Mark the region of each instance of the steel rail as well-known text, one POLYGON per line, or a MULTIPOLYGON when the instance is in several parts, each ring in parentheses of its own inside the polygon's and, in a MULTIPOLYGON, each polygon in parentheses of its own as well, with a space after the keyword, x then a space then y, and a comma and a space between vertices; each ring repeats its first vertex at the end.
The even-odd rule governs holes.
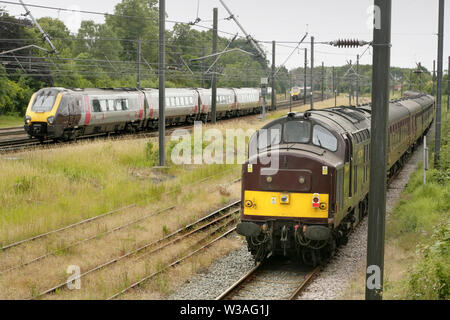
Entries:
POLYGON ((306 276, 296 290, 290 295, 288 299, 291 300, 293 300, 297 298, 300 293, 304 290, 309 283, 313 277, 314 275, 318 274, 322 267, 318 266, 306 276))
POLYGON ((242 277, 238 280, 231 286, 227 289, 219 296, 214 300, 224 300, 230 296, 246 281, 259 270, 262 265, 262 262, 259 262, 242 277))
MULTIPOLYGON (((85 223, 93 221, 103 217, 108 216, 114 213, 137 206, 136 202, 110 211, 109 211, 100 215, 85 219, 61 228, 42 233, 32 237, 8 244, 0 248, 0 253, 5 250, 15 247, 21 244, 29 242, 44 237, 48 236, 52 234, 76 227, 85 223)), ((188 184, 182 185, 183 187, 204 182, 210 179, 235 170, 233 169, 228 170, 212 175, 206 177, 195 181, 188 184)), ((177 187, 175 187, 171 190, 163 193, 162 195, 168 195, 177 191, 177 187)), ((230 183, 234 183, 242 179, 241 178, 237 178, 230 183)), ((151 197, 154 199, 155 197, 151 197)))
POLYGON ((0 248, 0 252, 6 250, 24 243, 28 242, 44 237, 48 236, 52 234, 78 226, 98 219, 105 216, 130 208, 135 206, 135 204, 131 204, 120 208, 109 211, 100 215, 89 218, 57 229, 40 234, 35 236, 18 241, 4 246, 0 248))
POLYGON ((232 227, 232 228, 211 241, 199 248, 192 252, 173 262, 164 269, 153 273, 150 275, 145 277, 110 297, 106 300, 110 300, 114 299, 128 291, 136 287, 161 273, 167 269, 175 266, 179 264, 189 258, 202 251, 216 242, 230 234, 236 230, 236 227, 232 227))
MULTIPOLYGON (((40 147, 44 146, 47 147, 54 146, 56 142, 49 140, 44 140, 45 145, 35 138, 24 139, 0 140, 0 152, 5 153, 22 150, 33 147, 40 147)), ((149 137, 158 137, 158 131, 150 131, 146 130, 146 131, 135 133, 111 133, 113 132, 95 134, 77 137, 74 141, 65 142, 64 144, 76 143, 77 140, 81 140, 104 137, 111 138, 111 135, 117 135, 116 140, 126 139, 131 135, 149 137)), ((290 104, 289 100, 283 100, 278 102, 276 110, 272 110, 271 112, 287 108, 290 104)), ((176 126, 167 130, 166 135, 168 135, 177 129, 192 129, 192 125, 187 126, 176 126)), ((250 114, 244 116, 234 117, 230 119, 222 119, 219 121, 231 121, 237 118, 255 116, 255 114, 250 114)), ((291 107, 296 107, 304 105, 302 101, 296 101, 291 107)), ((15 129, 22 127, 11 127, 9 128, 0 128, 0 131, 15 129)), ((313 99, 316 101, 320 101, 321 97, 318 96, 313 99)), ((0 132, 0 135, 13 135, 0 132)), ((27 134, 24 130, 22 134, 27 134)), ((19 133, 13 133, 15 134, 19 135, 19 133)))
MULTIPOLYGON (((148 248, 158 245, 174 237, 174 239, 165 244, 159 246, 152 250, 153 254, 165 248, 170 245, 182 240, 183 239, 188 236, 196 233, 224 219, 228 218, 239 210, 231 212, 211 221, 200 227, 185 234, 186 230, 192 228, 225 211, 240 204, 240 199, 220 209, 216 210, 208 215, 190 224, 183 227, 160 239, 153 241, 129 252, 98 265, 84 272, 72 280, 77 280, 99 270, 123 260, 128 257, 141 252, 148 248)), ((63 282, 36 295, 29 298, 30 300, 39 298, 54 292, 59 289, 63 289, 67 284, 67 282, 63 282)))
POLYGON ((125 224, 115 227, 111 229, 88 237, 78 241, 76 241, 65 247, 60 249, 55 250, 18 265, 0 271, 0 275, 23 267, 33 263, 41 260, 49 256, 53 255, 57 253, 79 245, 89 241, 109 234, 118 231, 127 227, 135 224, 162 213, 171 210, 175 208, 175 206, 170 206, 170 207, 162 209, 152 213, 133 220, 125 224))

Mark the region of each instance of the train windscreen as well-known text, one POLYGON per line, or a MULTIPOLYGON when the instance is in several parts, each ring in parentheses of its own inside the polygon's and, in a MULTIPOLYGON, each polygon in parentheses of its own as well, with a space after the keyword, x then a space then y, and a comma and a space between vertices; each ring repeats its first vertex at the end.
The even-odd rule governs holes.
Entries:
POLYGON ((35 112, 47 112, 51 110, 52 110, 58 92, 57 90, 47 89, 48 90, 43 90, 38 92, 33 103, 32 108, 31 110, 35 112))
POLYGON ((337 150, 337 140, 335 136, 329 131, 323 127, 319 125, 314 125, 313 130, 313 144, 329 150, 333 152, 337 150))
POLYGON ((308 143, 310 140, 310 136, 311 126, 310 122, 306 121, 287 121, 284 126, 284 142, 289 143, 308 143))

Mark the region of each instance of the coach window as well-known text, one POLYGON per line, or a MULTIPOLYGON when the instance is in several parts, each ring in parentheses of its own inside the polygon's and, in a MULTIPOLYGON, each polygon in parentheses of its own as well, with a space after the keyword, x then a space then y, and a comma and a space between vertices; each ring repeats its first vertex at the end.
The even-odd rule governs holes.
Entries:
POLYGON ((99 100, 98 99, 94 99, 93 101, 92 99, 92 111, 95 112, 99 112, 101 111, 100 104, 99 100))
POLYGON ((109 99, 108 102, 108 111, 115 111, 115 103, 114 103, 115 101, 111 99, 109 99))
POLYGON ((106 100, 100 100, 100 108, 101 112, 105 112, 107 111, 106 104, 106 100))
MULTIPOLYGON (((129 109, 128 104, 128 100, 126 99, 121 99, 120 102, 121 110, 125 111, 129 109)), ((117 103, 116 105, 116 109, 118 109, 119 108, 117 103)))
POLYGON ((313 144, 324 148, 334 152, 335 151, 337 150, 337 139, 330 131, 323 127, 319 125, 315 125, 313 128, 313 144))

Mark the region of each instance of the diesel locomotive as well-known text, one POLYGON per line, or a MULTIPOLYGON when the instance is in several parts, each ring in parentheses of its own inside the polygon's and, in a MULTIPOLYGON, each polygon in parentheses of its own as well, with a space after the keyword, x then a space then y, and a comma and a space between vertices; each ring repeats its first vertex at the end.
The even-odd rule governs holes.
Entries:
MULTIPOLYGON (((358 107, 336 107, 290 114, 269 123, 255 133, 249 141, 249 158, 242 166, 242 198, 240 222, 237 227, 237 232, 246 237, 248 248, 255 260, 260 261, 271 255, 279 254, 297 257, 307 264, 315 266, 332 255, 338 245, 347 243, 349 233, 368 211, 368 201, 370 161, 371 105, 365 105, 358 107), (278 166, 273 168, 274 157, 278 166)), ((434 98, 428 95, 408 92, 407 97, 390 103, 389 108, 388 154, 387 159, 388 177, 393 175, 401 166, 430 127, 434 117, 434 98)))
MULTIPOLYGON (((94 89, 74 89, 53 87, 41 89, 32 95, 26 112, 24 128, 30 137, 38 138, 42 141, 47 139, 62 140, 68 140, 88 135, 108 133, 133 132, 144 130, 153 130, 158 127, 159 111, 159 89, 114 88, 94 89)), ((198 121, 208 121, 211 117, 211 89, 193 88, 167 88, 166 93, 165 120, 167 126, 198 121)), ((261 89, 256 88, 217 88, 216 119, 235 117, 260 112, 262 105, 261 89)), ((270 95, 265 98, 270 105, 270 95)))

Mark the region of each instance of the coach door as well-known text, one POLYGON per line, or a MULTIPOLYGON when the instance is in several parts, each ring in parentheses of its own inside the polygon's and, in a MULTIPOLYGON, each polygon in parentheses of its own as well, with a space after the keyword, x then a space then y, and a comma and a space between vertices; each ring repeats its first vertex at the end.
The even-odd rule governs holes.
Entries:
POLYGON ((69 98, 68 105, 68 111, 69 115, 68 120, 68 126, 71 127, 77 126, 79 122, 81 115, 81 96, 72 96, 69 98))

